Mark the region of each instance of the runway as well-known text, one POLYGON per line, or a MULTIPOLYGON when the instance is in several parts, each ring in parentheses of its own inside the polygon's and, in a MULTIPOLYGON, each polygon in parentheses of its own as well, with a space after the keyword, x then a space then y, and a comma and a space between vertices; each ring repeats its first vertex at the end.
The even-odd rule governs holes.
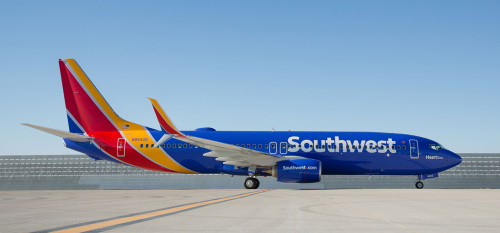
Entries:
POLYGON ((1 232, 186 232, 353 232, 457 232, 498 231, 500 227, 500 190, 379 189, 303 190, 255 190, 233 189, 205 190, 96 190, 74 191, 0 191, 0 218, 1 232))

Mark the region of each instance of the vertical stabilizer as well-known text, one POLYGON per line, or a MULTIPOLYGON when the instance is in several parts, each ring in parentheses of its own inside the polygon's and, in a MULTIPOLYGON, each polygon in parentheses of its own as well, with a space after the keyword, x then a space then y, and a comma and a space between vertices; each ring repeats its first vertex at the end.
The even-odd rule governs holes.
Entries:
POLYGON ((63 61, 59 58, 59 64, 62 84, 65 102, 68 121, 69 129, 70 133, 77 133, 81 134, 85 133, 83 128, 83 124, 73 95, 73 91, 70 84, 68 71, 63 61))
POLYGON ((131 123, 124 120, 118 116, 93 84, 88 77, 74 59, 60 59, 59 62, 66 106, 68 114, 68 119, 70 128, 70 132, 80 133, 87 132, 85 133, 106 132, 127 129, 131 123))

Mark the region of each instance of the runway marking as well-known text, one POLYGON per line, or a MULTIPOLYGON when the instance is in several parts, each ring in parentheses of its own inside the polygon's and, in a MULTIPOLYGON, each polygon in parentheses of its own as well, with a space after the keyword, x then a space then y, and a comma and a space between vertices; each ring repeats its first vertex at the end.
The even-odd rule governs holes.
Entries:
POLYGON ((411 232, 416 233, 416 231, 405 226, 392 221, 387 218, 382 217, 371 213, 365 210, 358 207, 356 207, 352 205, 347 205, 349 206, 353 209, 358 209, 360 213, 361 212, 371 216, 377 219, 393 225, 397 226, 403 230, 408 231, 406 232, 411 232))
POLYGON ((137 223, 168 215, 174 214, 185 211, 205 206, 223 202, 245 197, 272 190, 268 189, 266 190, 261 190, 249 193, 206 201, 196 203, 192 203, 179 206, 156 210, 149 212, 138 213, 130 215, 124 216, 108 219, 101 220, 58 228, 51 229, 38 232, 66 233, 89 232, 87 231, 98 232, 112 229, 114 228, 137 223))

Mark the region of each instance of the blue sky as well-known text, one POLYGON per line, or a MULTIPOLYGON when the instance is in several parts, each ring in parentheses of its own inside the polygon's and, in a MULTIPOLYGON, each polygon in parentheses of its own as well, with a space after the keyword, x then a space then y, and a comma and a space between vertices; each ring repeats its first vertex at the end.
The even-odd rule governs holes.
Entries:
POLYGON ((20 125, 25 122, 66 130, 67 124, 57 58, 75 58, 118 114, 127 120, 159 129, 152 107, 146 97, 157 98, 179 129, 188 130, 208 126, 222 130, 286 130, 339 131, 375 131, 413 134, 433 139, 456 152, 500 152, 500 3, 495 1, 171 1, 6 1, 0 9, 0 145, 0 154, 58 154, 77 153, 63 147, 61 139, 20 125))

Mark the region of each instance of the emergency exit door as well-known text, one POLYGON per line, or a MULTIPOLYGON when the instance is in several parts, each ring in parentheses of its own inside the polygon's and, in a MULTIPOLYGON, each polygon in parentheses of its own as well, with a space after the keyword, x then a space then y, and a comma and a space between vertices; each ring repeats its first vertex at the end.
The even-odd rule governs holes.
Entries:
POLYGON ((120 157, 124 157, 125 155, 125 145, 126 147, 125 139, 123 138, 119 138, 117 142, 117 156, 120 157))

